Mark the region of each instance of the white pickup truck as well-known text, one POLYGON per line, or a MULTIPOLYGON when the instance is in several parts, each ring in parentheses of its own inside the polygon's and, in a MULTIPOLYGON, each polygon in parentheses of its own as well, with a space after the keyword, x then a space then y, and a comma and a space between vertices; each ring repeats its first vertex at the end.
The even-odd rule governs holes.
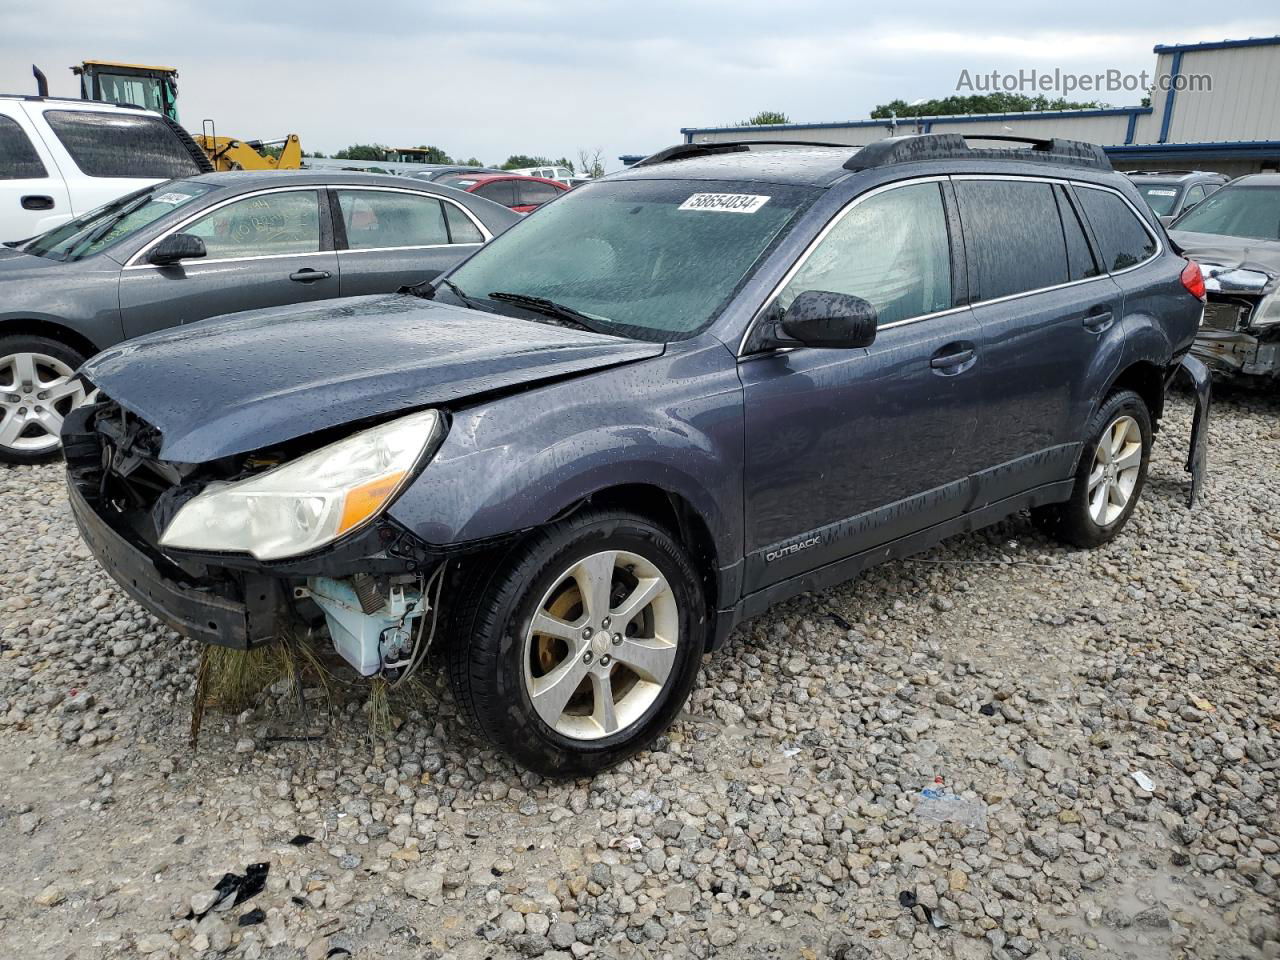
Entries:
POLYGON ((0 95, 0 243, 32 237, 134 190, 165 179, 190 176, 213 170, 207 158, 182 127, 158 114, 136 108, 87 101, 35 96, 0 95))

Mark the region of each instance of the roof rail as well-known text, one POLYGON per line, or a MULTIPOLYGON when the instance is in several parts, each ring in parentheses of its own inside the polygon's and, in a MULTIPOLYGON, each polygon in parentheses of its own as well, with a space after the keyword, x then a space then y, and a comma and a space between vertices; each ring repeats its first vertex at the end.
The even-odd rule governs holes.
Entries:
POLYGON ((632 165, 632 168, 701 156, 707 156, 722 153, 745 152, 755 145, 792 146, 808 146, 846 148, 850 145, 829 142, 786 140, 748 140, 746 141, 725 141, 713 143, 683 143, 666 148, 646 157, 632 165))
POLYGON ((991 134, 963 135, 952 133, 934 134, 906 135, 881 139, 860 149, 843 164, 845 169, 856 171, 893 164, 944 159, 999 159, 1077 165, 1113 170, 1110 160, 1100 146, 1086 142, 1056 138, 1046 139, 991 134), (1004 141, 1028 144, 1027 149, 971 148, 968 141, 1004 141))
POLYGON ((46 96, 37 94, 8 94, 0 93, 0 97, 8 99, 18 99, 30 102, 44 102, 85 104, 147 111, 145 107, 136 104, 120 103, 111 103, 103 101, 93 101, 75 97, 46 96))

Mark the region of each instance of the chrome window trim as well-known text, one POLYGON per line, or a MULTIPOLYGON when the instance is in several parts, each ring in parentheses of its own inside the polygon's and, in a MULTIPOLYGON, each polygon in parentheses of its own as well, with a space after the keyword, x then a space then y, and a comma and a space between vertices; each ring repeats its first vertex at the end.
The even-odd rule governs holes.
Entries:
POLYGON ((493 236, 471 211, 457 201, 430 192, 391 186, 375 186, 332 184, 309 184, 307 185, 272 186, 226 198, 192 214, 145 245, 126 262, 123 270, 158 269, 158 265, 141 262, 147 253, 169 236, 182 231, 195 222, 229 204, 253 197, 285 192, 334 190, 345 189, 403 193, 433 198, 452 205, 464 213, 478 229, 484 239, 481 243, 426 245, 422 247, 364 248, 357 250, 334 250, 262 255, 245 257, 200 258, 197 262, 203 264, 240 262, 358 252, 399 249, 426 249, 436 247, 468 247, 481 246, 491 240, 493 236))
MULTIPOLYGON (((453 199, 431 192, 393 186, 376 185, 372 186, 345 184, 332 184, 328 188, 336 192, 341 190, 400 193, 423 197, 430 197, 454 207, 462 212, 479 230, 483 239, 479 245, 489 242, 493 237, 482 222, 465 206, 453 199)), ((472 242, 465 244, 456 244, 452 243, 390 248, 363 248, 359 251, 346 250, 336 252, 366 252, 378 249, 410 249, 453 246, 473 246, 478 245, 472 242)))
POLYGON ((1164 251, 1164 243, 1126 196, 1112 187, 1059 177, 1045 177, 1015 174, 957 174, 928 176, 881 185, 854 198, 827 223, 765 299, 753 316, 740 340, 737 352, 738 360, 749 359, 752 355, 744 354, 746 342, 761 317, 833 228, 858 204, 866 199, 895 188, 929 182, 972 180, 1025 181, 1086 188, 1112 193, 1123 201, 1156 244, 1156 251, 1147 259, 1118 271, 1107 270, 1095 276, 1012 294, 997 298, 974 301, 968 304, 881 325, 876 329, 891 329, 960 312, 984 305, 1001 303, 1123 275, 1147 265, 1161 256, 1164 251))
POLYGON ((363 247, 356 249, 351 248, 334 251, 339 257, 355 254, 361 254, 415 250, 452 249, 457 248, 483 246, 483 243, 472 242, 468 243, 456 243, 413 245, 389 247, 363 247))
MULTIPOLYGON (((227 198, 193 213, 179 223, 168 229, 142 248, 129 259, 123 269, 156 269, 159 265, 139 261, 157 245, 169 236, 179 232, 197 221, 230 204, 254 197, 278 193, 306 191, 316 192, 325 189, 323 184, 269 187, 227 198)), ((199 263, 220 263, 330 254, 335 251, 312 251, 290 254, 273 254, 244 257, 216 258, 199 258, 199 263)), ((317 212, 321 199, 317 197, 317 212)))

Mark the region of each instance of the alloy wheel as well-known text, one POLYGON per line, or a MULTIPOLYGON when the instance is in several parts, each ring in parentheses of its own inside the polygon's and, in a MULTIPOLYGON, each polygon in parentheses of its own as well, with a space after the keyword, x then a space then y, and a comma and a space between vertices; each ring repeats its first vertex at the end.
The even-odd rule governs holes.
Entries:
POLYGON ((522 654, 525 687, 537 715, 560 735, 577 740, 595 740, 618 733, 638 722, 658 699, 673 671, 679 640, 679 611, 674 593, 662 572, 646 558, 630 552, 609 550, 589 555, 564 570, 537 606, 524 640, 522 654))
POLYGON ((1088 481, 1088 501, 1090 514, 1095 524, 1103 528, 1114 522, 1122 515, 1129 504, 1138 481, 1143 457, 1143 443, 1141 430, 1136 420, 1128 415, 1118 416, 1103 432, 1095 450, 1093 464, 1088 481))
POLYGON ((84 383, 74 376, 74 370, 61 360, 41 353, 23 352, 0 357, 0 447, 25 453, 43 453, 56 449, 59 444, 63 418, 86 399, 84 383))

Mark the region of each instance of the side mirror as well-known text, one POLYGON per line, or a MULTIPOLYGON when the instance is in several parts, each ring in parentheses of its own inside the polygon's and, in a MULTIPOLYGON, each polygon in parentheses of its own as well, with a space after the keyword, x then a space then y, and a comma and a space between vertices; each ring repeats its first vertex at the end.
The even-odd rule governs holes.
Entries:
POLYGON ((781 332, 785 337, 805 346, 824 348, 858 348, 870 346, 875 340, 878 323, 877 311, 871 303, 857 296, 823 291, 812 290, 800 293, 786 310, 781 319, 781 332))
POLYGON ((166 265, 189 259, 203 258, 208 254, 202 238, 191 234, 175 233, 163 239, 152 249, 147 258, 150 263, 158 265, 166 265))

